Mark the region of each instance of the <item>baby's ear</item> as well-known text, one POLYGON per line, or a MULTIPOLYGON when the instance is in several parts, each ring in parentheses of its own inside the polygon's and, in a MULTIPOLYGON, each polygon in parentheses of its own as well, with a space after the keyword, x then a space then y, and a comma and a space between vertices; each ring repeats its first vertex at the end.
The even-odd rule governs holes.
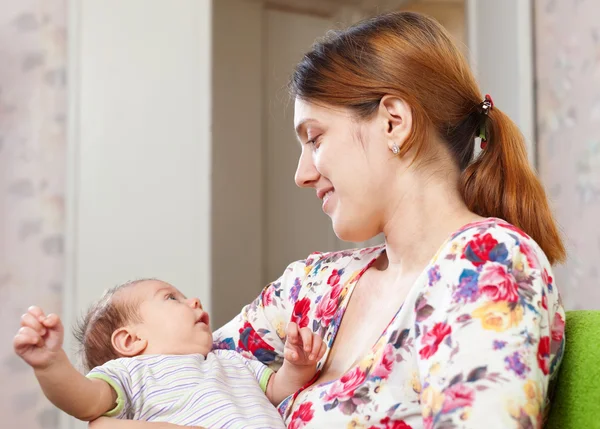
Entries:
POLYGON ((139 355, 147 348, 147 340, 144 340, 138 337, 136 331, 129 326, 120 328, 113 332, 111 340, 113 346, 119 355, 126 357, 131 357, 139 355))

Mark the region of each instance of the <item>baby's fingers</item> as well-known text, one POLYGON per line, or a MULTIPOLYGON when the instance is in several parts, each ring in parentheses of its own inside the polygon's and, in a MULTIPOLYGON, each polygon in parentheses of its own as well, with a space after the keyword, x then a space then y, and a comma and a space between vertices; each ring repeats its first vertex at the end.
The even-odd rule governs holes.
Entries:
POLYGON ((287 339, 289 343, 295 345, 299 343, 299 335, 298 326, 295 322, 290 322, 287 327, 286 331, 287 339))
POLYGON ((302 339, 303 345, 303 349, 305 353, 309 353, 312 349, 313 341, 313 332, 307 327, 305 327, 300 329, 300 334, 302 339))
POLYGON ((327 350, 327 343, 324 341, 322 341, 320 345, 320 348, 318 354, 317 360, 321 360, 321 359, 325 354, 327 350))
POLYGON ((28 309, 28 313, 32 314, 37 320, 41 322, 46 317, 45 314, 41 308, 37 306, 30 306, 28 309))
POLYGON ((310 353, 309 359, 312 360, 319 359, 323 356, 321 355, 320 354, 321 347, 323 343, 322 337, 317 334, 313 334, 313 340, 312 349, 310 353))
POLYGON ((50 329, 56 328, 54 329, 62 330, 62 324, 60 319, 58 315, 57 315, 53 313, 51 314, 50 314, 42 320, 42 324, 46 327, 50 329))
POLYGON ((19 330, 13 341, 13 345, 16 352, 18 353, 22 351, 28 347, 40 344, 42 341, 42 337, 34 330, 28 327, 23 327, 19 329, 19 330))
POLYGON ((46 328, 42 326, 42 325, 35 315, 30 312, 27 312, 21 316, 21 326, 29 328, 35 331, 40 335, 44 336, 46 332, 46 328))

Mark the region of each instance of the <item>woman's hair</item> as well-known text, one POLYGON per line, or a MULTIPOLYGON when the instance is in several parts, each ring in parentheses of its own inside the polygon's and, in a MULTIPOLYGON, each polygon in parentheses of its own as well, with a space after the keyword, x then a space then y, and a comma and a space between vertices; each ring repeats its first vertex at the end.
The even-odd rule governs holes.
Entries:
POLYGON ((345 30, 329 32, 324 40, 318 41, 297 66, 289 84, 291 95, 304 100, 349 108, 361 119, 367 119, 377 111, 381 99, 386 95, 393 95, 405 100, 412 109, 413 121, 412 133, 400 149, 400 157, 413 149, 417 160, 425 144, 429 139, 428 132, 433 129, 446 143, 462 173, 460 189, 468 208, 480 216, 501 218, 524 230, 540 245, 551 263, 562 262, 565 257, 565 251, 542 185, 529 165, 523 137, 514 123, 501 111, 495 107, 485 114, 482 108, 483 97, 464 57, 443 27, 433 19, 417 13, 400 12, 382 15, 359 23, 345 30), (486 129, 487 146, 474 161, 475 139, 482 126, 486 129))
POLYGON ((111 360, 122 357, 114 348, 112 344, 112 335, 118 329, 125 326, 129 323, 141 322, 138 312, 139 303, 126 301, 117 295, 124 289, 152 279, 141 279, 128 282, 108 289, 98 301, 92 304, 74 329, 74 335, 80 346, 84 368, 89 370, 102 365, 111 360))

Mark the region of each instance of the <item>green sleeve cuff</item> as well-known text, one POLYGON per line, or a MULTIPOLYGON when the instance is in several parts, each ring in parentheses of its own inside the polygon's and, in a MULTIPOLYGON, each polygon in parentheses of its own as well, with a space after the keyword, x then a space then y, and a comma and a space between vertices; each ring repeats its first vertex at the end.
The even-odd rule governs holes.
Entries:
POLYGON ((103 374, 97 373, 87 374, 87 378, 103 380, 113 388, 117 395, 116 403, 115 407, 104 414, 104 416, 109 417, 114 417, 119 415, 123 411, 125 404, 125 397, 124 393, 121 388, 114 380, 107 376, 103 374))
POLYGON ((270 378, 274 375, 274 371, 267 367, 265 367, 265 368, 261 375, 259 380, 259 384, 262 390, 262 391, 266 393, 267 388, 270 378))

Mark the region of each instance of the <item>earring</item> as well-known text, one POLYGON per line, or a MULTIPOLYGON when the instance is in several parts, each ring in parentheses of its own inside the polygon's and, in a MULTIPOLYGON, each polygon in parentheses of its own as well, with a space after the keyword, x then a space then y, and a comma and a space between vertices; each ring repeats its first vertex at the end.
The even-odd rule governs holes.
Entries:
POLYGON ((398 155, 398 154, 400 150, 398 145, 394 143, 391 149, 391 150, 394 155, 398 155))

